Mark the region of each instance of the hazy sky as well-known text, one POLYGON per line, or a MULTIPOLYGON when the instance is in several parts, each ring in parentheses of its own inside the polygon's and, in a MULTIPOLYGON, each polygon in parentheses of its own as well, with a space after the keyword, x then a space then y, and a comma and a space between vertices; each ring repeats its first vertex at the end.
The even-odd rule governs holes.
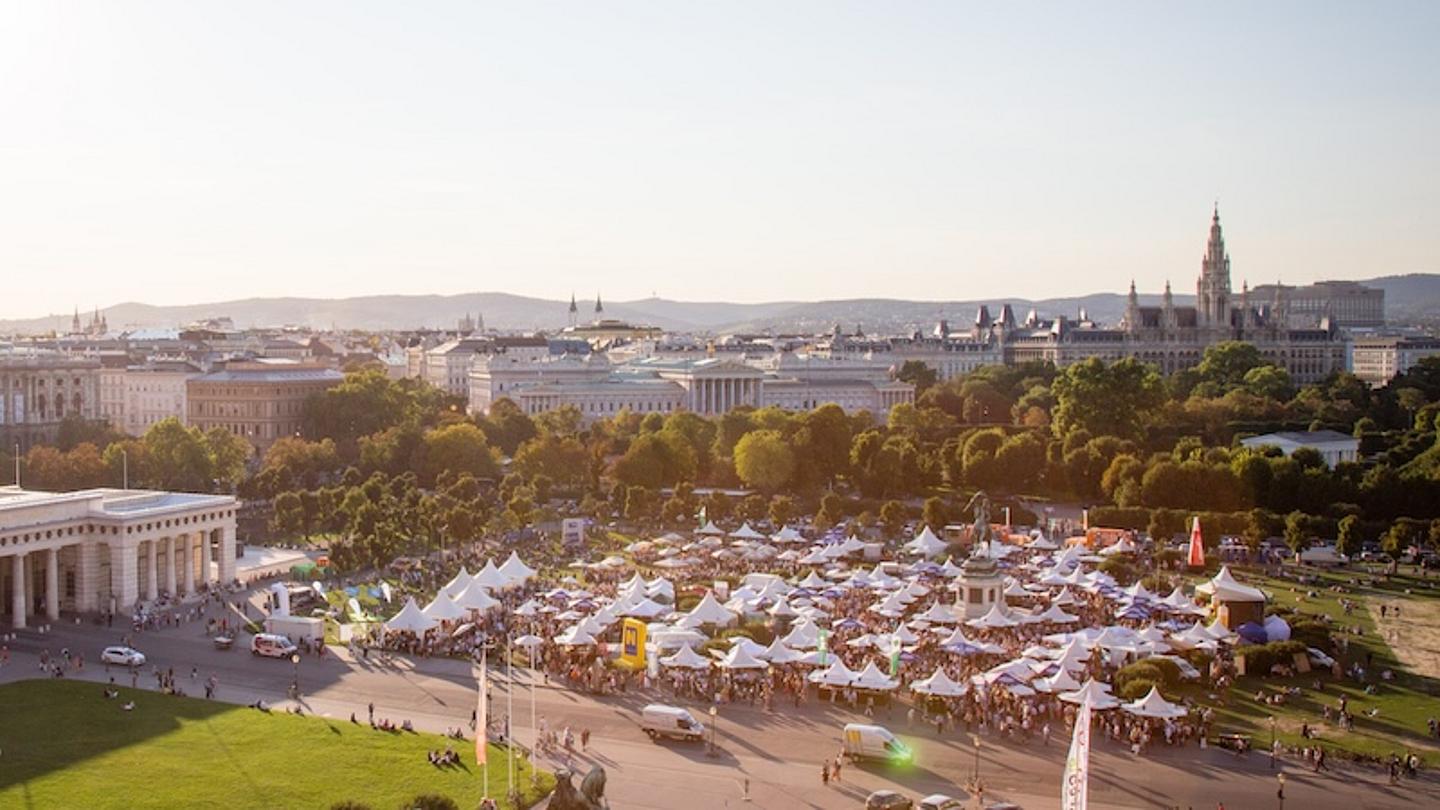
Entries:
POLYGON ((1237 284, 1440 270, 1440 3, 1124 3, 682 2, 23 2, 0 1, 0 318, 127 302, 184 303, 253 296, 502 291, 544 296, 755 300, 879 296, 944 299, 1122 290, 1134 276, 1142 290, 1194 290, 1212 201, 1219 197, 1237 284))

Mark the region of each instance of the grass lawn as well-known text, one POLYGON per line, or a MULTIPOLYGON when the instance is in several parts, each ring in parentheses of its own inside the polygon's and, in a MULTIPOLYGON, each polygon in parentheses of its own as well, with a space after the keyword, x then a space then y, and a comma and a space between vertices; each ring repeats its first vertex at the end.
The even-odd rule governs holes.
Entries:
POLYGON ((1318 731, 1318 741, 1331 750, 1380 757, 1412 750, 1429 765, 1440 765, 1440 741, 1428 736, 1427 717, 1440 717, 1440 672, 1411 672, 1398 661, 1365 605, 1376 596, 1411 604, 1440 599, 1440 591, 1429 587, 1432 582, 1396 576, 1387 581, 1373 580, 1365 571, 1350 569, 1327 571, 1307 568, 1302 572, 1318 581, 1302 585, 1291 579, 1274 579, 1249 570, 1238 575, 1245 582, 1264 589, 1272 598, 1271 606, 1292 609, 1298 614, 1325 615, 1337 626, 1361 628, 1362 635, 1349 635, 1349 653, 1335 655, 1344 667, 1373 655, 1369 679, 1375 691, 1367 693, 1364 686, 1347 678, 1336 683, 1326 671, 1287 678, 1244 676, 1218 700, 1199 693, 1194 697, 1215 708, 1220 729, 1251 733, 1257 750, 1269 744, 1271 715, 1276 718, 1277 737, 1290 746, 1315 745, 1299 736, 1303 723, 1318 731), (1324 723, 1323 706, 1336 707, 1340 694, 1346 694, 1355 722, 1353 732, 1344 732, 1338 725, 1324 723), (1262 705, 1253 699, 1257 690, 1272 694, 1291 686, 1301 691, 1281 706, 1262 705), (1384 668, 1394 671, 1395 679, 1386 683, 1377 677, 1384 668), (1347 616, 1341 603, 1342 597, 1359 604, 1347 616), (1343 594, 1330 590, 1334 585, 1345 589, 1343 594), (1318 679, 1324 689, 1313 688, 1318 679))
MULTIPOLYGON (((463 808, 474 808, 482 797, 482 775, 474 762, 473 742, 454 742, 462 766, 440 769, 427 762, 426 751, 444 748, 448 741, 439 735, 383 732, 342 720, 265 713, 233 705, 120 688, 120 699, 105 700, 102 685, 62 680, 32 680, 0 686, 0 751, 0 807, 130 808, 135 807, 325 807, 349 799, 380 810, 399 807, 404 801, 424 793, 443 794, 463 808), (127 713, 120 706, 133 699, 137 706, 127 713)), ((506 784, 505 748, 491 745, 488 752, 491 795, 504 795, 506 784)), ((553 775, 540 773, 539 790, 530 788, 530 766, 517 756, 517 782, 525 789, 527 806, 553 786, 553 775)))

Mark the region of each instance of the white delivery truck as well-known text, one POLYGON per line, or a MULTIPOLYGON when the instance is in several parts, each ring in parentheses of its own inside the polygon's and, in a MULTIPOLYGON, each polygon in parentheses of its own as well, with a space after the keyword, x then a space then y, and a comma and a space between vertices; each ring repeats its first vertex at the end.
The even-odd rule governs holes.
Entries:
POLYGON ((850 760, 876 760, 892 762, 910 762, 913 758, 913 752, 894 734, 882 726, 865 724, 852 723, 845 725, 843 732, 843 752, 850 760))
POLYGON ((251 651, 253 655, 276 658, 287 658, 296 653, 298 648, 289 639, 284 636, 267 633, 259 633, 252 638, 251 651))
POLYGON ((688 740, 703 740, 705 732, 704 725, 693 716, 687 709, 661 704, 653 704, 643 707, 641 715, 641 729, 654 740, 663 737, 688 740))

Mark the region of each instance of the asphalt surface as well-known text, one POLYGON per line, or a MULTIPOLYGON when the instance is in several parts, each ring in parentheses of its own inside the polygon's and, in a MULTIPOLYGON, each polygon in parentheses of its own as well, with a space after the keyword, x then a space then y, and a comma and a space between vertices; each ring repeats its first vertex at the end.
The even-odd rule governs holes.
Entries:
MULTIPOLYGON (((596 763, 608 770, 608 794, 613 808, 858 808, 873 789, 890 788, 916 798, 940 792, 975 803, 967 789, 976 768, 976 752, 969 735, 908 728, 902 710, 874 718, 903 737, 917 753, 912 767, 846 766, 839 784, 821 785, 820 762, 838 754, 842 724, 865 718, 812 700, 797 710, 786 704, 771 712, 746 705, 720 706, 714 754, 704 743, 652 742, 638 729, 639 707, 656 700, 673 702, 657 694, 595 697, 532 679, 516 668, 513 727, 522 745, 534 741, 532 711, 552 728, 590 729, 590 746, 569 759, 541 758, 550 767, 567 764, 582 774, 596 763)), ((343 651, 320 658, 308 656, 297 666, 303 705, 308 712, 348 721, 352 713, 364 724, 372 702, 377 719, 409 720, 419 729, 440 732, 467 725, 476 699, 477 668, 458 660, 352 659, 343 651)), ((1275 773, 1266 754, 1235 755, 1215 749, 1158 749, 1142 757, 1101 741, 1092 755, 1091 806, 1099 810, 1134 808, 1263 808, 1278 807, 1275 773)), ((133 642, 149 659, 138 678, 139 687, 155 689, 152 667, 173 668, 181 690, 202 697, 205 678, 218 676, 217 700, 247 705, 259 699, 282 709, 296 666, 287 661, 253 657, 247 650, 217 651, 203 631, 203 622, 136 634, 133 642)), ((1298 762, 1281 762, 1287 775, 1286 800, 1292 808, 1408 808, 1440 805, 1440 783, 1429 777, 1391 787, 1382 772, 1340 767, 1328 775, 1315 775, 1298 762)), ((1006 799, 1028 810, 1056 807, 1068 736, 1047 746, 1011 744, 982 737, 978 765, 987 804, 1006 799)), ((0 668, 0 681, 37 677, 40 650, 85 652, 86 667, 74 676, 101 682, 112 676, 129 686, 129 673, 97 664, 101 648, 118 643, 128 628, 59 624, 48 635, 18 630, 9 664, 0 668)), ((508 696, 505 670, 492 667, 492 718, 505 715, 508 696)), ((681 702, 708 722, 708 706, 681 702)))

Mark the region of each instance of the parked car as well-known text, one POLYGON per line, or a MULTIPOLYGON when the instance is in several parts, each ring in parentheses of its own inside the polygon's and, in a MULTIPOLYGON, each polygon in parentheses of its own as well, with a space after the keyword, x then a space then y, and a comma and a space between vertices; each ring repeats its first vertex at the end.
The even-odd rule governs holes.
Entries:
POLYGON ((962 800, 943 794, 933 794, 922 799, 918 805, 917 810, 959 810, 965 806, 962 800))
POLYGON ((893 790, 883 789, 872 792, 866 799, 864 806, 866 810, 912 810, 915 806, 911 799, 893 790))
POLYGON ((106 664, 112 664, 130 667, 136 667, 143 666, 147 660, 144 654, 128 646, 112 646, 104 649, 100 657, 102 662, 106 664))
POLYGON ((1330 669, 1335 663, 1334 659, 1322 651, 1310 646, 1307 650, 1310 661, 1313 665, 1327 669, 1330 669))
POLYGON ((641 727, 652 740, 664 737, 686 740, 702 740, 705 733, 705 726, 686 709, 662 704, 650 704, 643 708, 641 714, 641 727))

